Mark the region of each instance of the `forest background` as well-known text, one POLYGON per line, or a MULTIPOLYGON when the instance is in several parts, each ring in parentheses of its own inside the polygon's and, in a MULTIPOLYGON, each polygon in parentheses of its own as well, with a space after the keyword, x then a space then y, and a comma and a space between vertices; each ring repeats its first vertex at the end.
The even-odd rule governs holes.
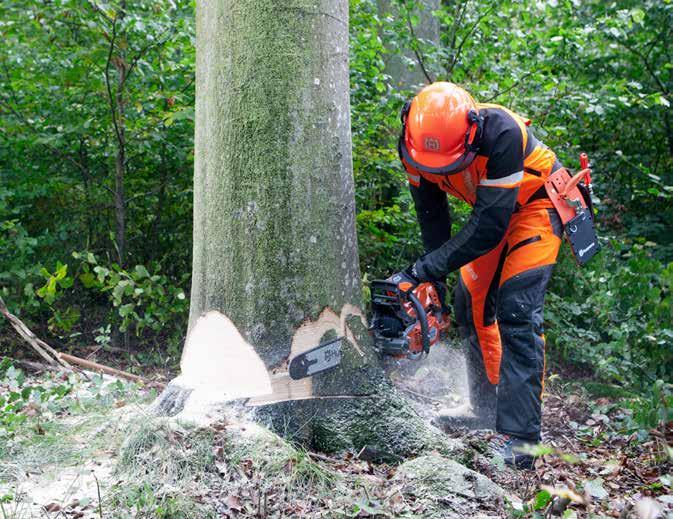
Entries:
MULTIPOLYGON (((544 2, 467 0, 437 2, 431 12, 411 0, 350 0, 351 112, 361 268, 367 282, 404 267, 423 252, 413 206, 396 153, 400 108, 416 89, 401 77, 410 69, 422 81, 449 80, 467 87, 479 101, 500 103, 531 118, 537 135, 554 150, 566 166, 577 169, 579 152, 588 152, 594 167, 594 185, 604 251, 585 268, 577 269, 565 246, 547 299, 546 336, 553 370, 590 380, 596 395, 623 396, 626 426, 643 431, 670 421, 673 410, 673 155, 673 45, 673 3, 669 0, 603 2, 550 0, 544 2), (429 38, 422 27, 429 15, 438 30, 429 38)), ((194 109, 194 4, 183 0, 99 2, 18 0, 2 2, 0 69, 0 294, 14 313, 62 351, 87 352, 93 346, 109 351, 131 371, 177 368, 188 314, 191 264, 194 109), (113 16, 122 2, 124 16, 113 16)), ((0 353, 16 358, 25 350, 4 321, 0 326, 0 353)), ((470 209, 452 201, 455 226, 459 228, 470 209)))

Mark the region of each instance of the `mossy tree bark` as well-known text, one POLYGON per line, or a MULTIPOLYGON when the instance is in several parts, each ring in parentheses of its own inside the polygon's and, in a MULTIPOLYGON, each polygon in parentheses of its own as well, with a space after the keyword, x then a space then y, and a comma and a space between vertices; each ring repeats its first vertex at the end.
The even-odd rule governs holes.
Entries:
MULTIPOLYGON (((247 404, 257 406, 259 416, 289 433, 300 430, 303 441, 325 449, 360 448, 366 443, 379 449, 409 452, 437 445, 420 420, 392 390, 371 346, 361 309, 361 285, 355 229, 355 209, 351 151, 348 62, 348 0, 235 0, 201 0, 197 2, 197 50, 193 284, 188 338, 182 358, 183 385, 214 384, 229 396, 250 397, 247 404), (343 336, 342 361, 336 369, 296 381, 288 376, 288 363, 292 357, 336 336, 343 336)), ((182 404, 183 397, 173 388, 165 399, 182 404)))

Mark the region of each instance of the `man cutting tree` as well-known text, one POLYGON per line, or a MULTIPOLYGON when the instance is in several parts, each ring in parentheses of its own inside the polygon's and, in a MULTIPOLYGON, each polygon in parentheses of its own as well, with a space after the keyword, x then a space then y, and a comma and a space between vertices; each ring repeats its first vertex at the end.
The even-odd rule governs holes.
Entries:
POLYGON ((443 281, 450 272, 460 269, 455 295, 455 313, 462 335, 468 343, 468 377, 472 410, 480 423, 492 424, 494 417, 497 434, 492 443, 493 450, 509 464, 527 468, 532 467, 533 457, 521 451, 523 445, 539 442, 541 427, 541 399, 545 364, 543 324, 543 306, 545 293, 561 242, 562 223, 543 185, 551 173, 562 167, 554 153, 534 137, 526 119, 498 105, 476 103, 465 90, 451 83, 439 82, 426 87, 405 106, 402 115, 403 130, 398 145, 400 158, 406 170, 420 225, 426 253, 404 271, 393 277, 417 284, 423 281, 443 281), (452 238, 447 193, 470 204, 472 212, 465 226, 452 238))

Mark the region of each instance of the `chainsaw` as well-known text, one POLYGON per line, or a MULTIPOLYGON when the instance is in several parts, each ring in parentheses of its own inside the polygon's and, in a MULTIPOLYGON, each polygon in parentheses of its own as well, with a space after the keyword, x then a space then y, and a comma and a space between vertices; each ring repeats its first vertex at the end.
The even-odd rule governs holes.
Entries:
POLYGON ((376 280, 371 282, 371 302, 372 316, 370 328, 374 341, 374 347, 380 354, 417 360, 429 353, 430 347, 439 342, 440 334, 448 329, 450 325, 449 315, 442 303, 437 286, 430 282, 424 282, 414 287, 409 283, 397 283, 387 280, 376 280))

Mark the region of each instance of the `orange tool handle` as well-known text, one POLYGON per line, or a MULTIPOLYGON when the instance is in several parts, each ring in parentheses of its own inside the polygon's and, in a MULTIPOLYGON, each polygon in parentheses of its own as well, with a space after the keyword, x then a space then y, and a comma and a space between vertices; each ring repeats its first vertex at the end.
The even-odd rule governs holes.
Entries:
POLYGON ((587 154, 583 152, 580 155, 580 166, 581 170, 587 170, 587 173, 585 174, 586 178, 586 182, 589 186, 590 185, 592 184, 591 175, 591 170, 589 164, 589 159, 587 154))
POLYGON ((566 197, 575 189, 577 185, 583 178, 587 178, 587 183, 589 183, 590 175, 590 169, 586 168, 577 173, 568 181, 563 190, 560 194, 562 197, 566 197))

